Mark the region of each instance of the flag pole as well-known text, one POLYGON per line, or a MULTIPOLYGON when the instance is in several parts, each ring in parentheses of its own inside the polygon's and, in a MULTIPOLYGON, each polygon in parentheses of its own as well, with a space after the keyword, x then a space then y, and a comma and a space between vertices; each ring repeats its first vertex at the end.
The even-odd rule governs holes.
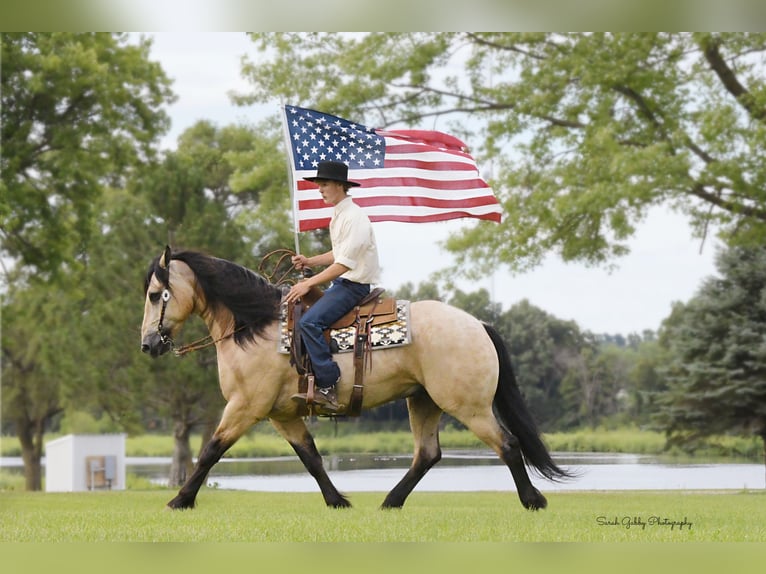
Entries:
POLYGON ((280 111, 286 148, 287 166, 288 183, 290 191, 290 199, 293 218, 295 255, 300 254, 300 248, 298 230, 298 217, 297 208, 295 200, 295 186, 293 178, 293 170, 294 160, 292 152, 292 146, 289 137, 289 133, 284 102, 280 102, 280 111))

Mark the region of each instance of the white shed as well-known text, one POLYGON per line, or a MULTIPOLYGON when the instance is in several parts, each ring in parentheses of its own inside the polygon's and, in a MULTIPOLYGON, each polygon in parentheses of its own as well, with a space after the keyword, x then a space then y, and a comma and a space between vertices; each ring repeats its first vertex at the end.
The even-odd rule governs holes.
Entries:
POLYGON ((45 450, 45 462, 46 492, 64 492, 111 489, 118 490, 125 490, 125 434, 115 434, 111 435, 69 435, 47 442, 45 450))

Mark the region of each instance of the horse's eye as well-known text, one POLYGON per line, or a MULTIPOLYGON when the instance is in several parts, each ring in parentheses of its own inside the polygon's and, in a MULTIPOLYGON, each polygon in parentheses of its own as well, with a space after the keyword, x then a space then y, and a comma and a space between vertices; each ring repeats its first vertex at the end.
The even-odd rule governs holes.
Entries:
POLYGON ((149 294, 149 300, 153 303, 157 303, 160 299, 161 293, 159 292, 153 292, 149 294))

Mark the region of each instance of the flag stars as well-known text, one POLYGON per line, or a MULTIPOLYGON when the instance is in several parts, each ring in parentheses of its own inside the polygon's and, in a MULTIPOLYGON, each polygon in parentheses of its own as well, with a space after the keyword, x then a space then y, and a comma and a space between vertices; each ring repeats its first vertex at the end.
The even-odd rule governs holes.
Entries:
POLYGON ((310 161, 314 166, 320 161, 328 159, 336 159, 347 163, 351 169, 361 169, 372 166, 372 158, 382 158, 385 148, 384 139, 368 127, 331 116, 298 108, 285 108, 290 115, 286 123, 289 139, 292 143, 294 160, 306 169, 310 169, 310 161))

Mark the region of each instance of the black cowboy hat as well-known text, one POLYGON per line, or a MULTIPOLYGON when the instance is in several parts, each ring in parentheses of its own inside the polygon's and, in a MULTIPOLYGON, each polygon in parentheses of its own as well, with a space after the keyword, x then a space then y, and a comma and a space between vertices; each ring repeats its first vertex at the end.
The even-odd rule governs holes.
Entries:
POLYGON ((314 177, 304 177, 303 179, 308 181, 315 182, 318 180, 326 180, 339 182, 347 185, 353 187, 362 185, 360 183, 348 180, 348 167, 344 162, 330 161, 326 161, 318 163, 317 175, 314 177))

